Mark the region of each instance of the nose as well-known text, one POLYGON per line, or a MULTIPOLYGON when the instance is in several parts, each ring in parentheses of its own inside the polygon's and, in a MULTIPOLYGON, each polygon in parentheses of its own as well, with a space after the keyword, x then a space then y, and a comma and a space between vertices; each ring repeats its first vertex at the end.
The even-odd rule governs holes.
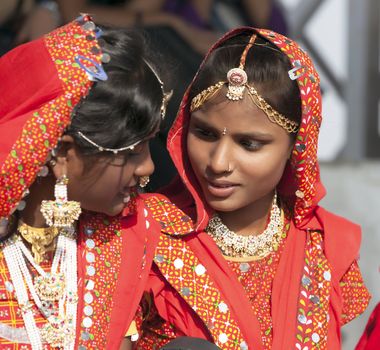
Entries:
POLYGON ((215 143, 213 148, 210 153, 209 166, 210 170, 215 174, 220 174, 228 172, 230 168, 231 146, 226 138, 222 138, 219 142, 215 143))
POLYGON ((150 176, 153 172, 155 167, 153 162, 151 156, 150 150, 148 149, 144 156, 144 157, 138 165, 135 170, 135 174, 137 177, 146 176, 150 176))

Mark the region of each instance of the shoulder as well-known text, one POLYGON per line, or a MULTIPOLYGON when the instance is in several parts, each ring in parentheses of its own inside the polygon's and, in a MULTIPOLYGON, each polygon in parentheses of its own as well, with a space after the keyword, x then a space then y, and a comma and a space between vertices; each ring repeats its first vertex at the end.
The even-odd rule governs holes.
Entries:
POLYGON ((324 233, 324 248, 326 256, 336 271, 338 275, 342 276, 353 262, 358 258, 359 254, 361 239, 361 227, 357 224, 341 216, 335 214, 321 207, 316 209, 316 214, 322 225, 324 233))
POLYGON ((351 236, 356 237, 361 235, 361 227, 356 223, 344 217, 331 212, 326 209, 322 207, 318 207, 316 210, 316 214, 323 227, 326 234, 330 234, 331 231, 335 234, 343 234, 351 236))
POLYGON ((193 231, 194 228, 192 219, 180 209, 177 205, 172 202, 165 196, 161 194, 154 193, 150 193, 141 195, 144 202, 145 206, 149 211, 151 216, 161 225, 161 231, 167 234, 172 235, 179 236, 187 234, 193 231))

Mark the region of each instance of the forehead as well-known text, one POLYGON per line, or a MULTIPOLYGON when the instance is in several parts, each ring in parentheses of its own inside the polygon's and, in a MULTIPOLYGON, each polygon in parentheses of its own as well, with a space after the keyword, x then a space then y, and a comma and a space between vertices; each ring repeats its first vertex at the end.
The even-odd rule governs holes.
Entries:
POLYGON ((242 100, 236 101, 232 101, 226 98, 224 89, 210 100, 205 103, 202 107, 191 114, 192 121, 200 121, 218 129, 228 128, 230 133, 234 132, 238 133, 254 131, 277 134, 282 132, 286 134, 286 132, 283 128, 276 124, 271 122, 265 113, 254 104, 250 97, 246 93, 242 100))

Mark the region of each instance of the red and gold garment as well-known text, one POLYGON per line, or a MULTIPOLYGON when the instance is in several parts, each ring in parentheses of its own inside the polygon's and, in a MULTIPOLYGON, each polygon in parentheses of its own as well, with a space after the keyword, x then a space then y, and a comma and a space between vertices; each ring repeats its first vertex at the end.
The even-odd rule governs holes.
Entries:
POLYGON ((293 149, 276 192, 290 215, 287 236, 279 252, 266 260, 267 264, 254 261, 247 275, 238 274, 240 267, 224 259, 213 239, 204 231, 213 212, 204 200, 201 189, 189 163, 186 146, 190 115, 190 102, 188 92, 184 95, 178 115, 169 133, 167 146, 180 177, 164 191, 165 197, 152 197, 146 202, 161 230, 161 234, 146 292, 148 307, 142 307, 143 317, 150 315, 142 323, 142 337, 136 347, 142 349, 151 349, 168 341, 162 335, 170 336, 183 335, 203 338, 213 342, 224 350, 262 350, 270 348, 276 350, 335 350, 341 348, 341 326, 363 312, 368 303, 369 295, 364 285, 357 265, 361 236, 361 231, 359 226, 320 207, 319 202, 326 193, 321 182, 317 154, 319 129, 322 119, 320 80, 310 58, 300 46, 290 39, 269 30, 242 27, 229 32, 211 48, 209 54, 225 43, 227 39, 243 33, 249 36, 255 33, 274 44, 289 60, 292 78, 297 82, 302 102, 302 118, 293 149))
MULTIPOLYGON (((173 268, 153 269, 150 282, 157 285, 165 279, 189 301, 185 307, 190 315, 195 311, 199 314, 200 309, 195 299, 189 297, 191 288, 185 287, 187 279, 194 279, 195 288, 202 284, 194 293, 201 299, 203 307, 208 306, 202 324, 195 319, 191 330, 187 329, 188 325, 176 327, 177 321, 170 322, 172 317, 183 317, 182 313, 178 315, 171 315, 171 307, 178 308, 177 303, 173 303, 173 295, 177 295, 170 288, 169 283, 159 286, 159 292, 154 288, 148 289, 142 301, 136 319, 140 338, 136 345, 136 350, 145 350, 157 348, 164 345, 170 340, 183 335, 204 337, 215 342, 215 336, 208 332, 215 330, 217 335, 216 341, 222 349, 234 349, 239 338, 235 337, 231 347, 226 347, 226 333, 218 331, 225 328, 233 330, 231 316, 220 317, 229 312, 227 304, 218 298, 218 292, 213 285, 211 278, 200 278, 202 272, 206 273, 206 268, 193 256, 190 263, 192 274, 183 272, 185 257, 190 258, 191 250, 184 244, 177 244, 181 241, 173 239, 176 243, 169 243, 164 237, 156 250, 155 265, 171 264, 173 268), (160 305, 160 297, 164 292, 166 300, 163 309, 157 310, 154 300, 160 305), (204 302, 207 290, 211 290, 209 302, 204 302), (218 319, 227 320, 222 327, 218 319)), ((273 298, 272 293, 277 271, 281 268, 280 261, 285 246, 292 244, 287 241, 287 233, 291 225, 286 223, 280 246, 276 250, 263 259, 251 261, 226 261, 230 278, 242 286, 245 299, 250 303, 250 314, 256 318, 263 349, 273 349, 273 298)), ((299 324, 294 331, 297 342, 305 346, 312 341, 323 349, 327 348, 327 337, 328 311, 322 309, 328 306, 328 302, 321 302, 322 297, 328 301, 328 290, 330 284, 321 282, 319 294, 311 292, 311 270, 305 265, 300 285, 298 314, 299 324), (314 312, 307 308, 306 296, 315 307, 314 312)), ((344 324, 361 314, 368 304, 369 294, 364 285, 357 262, 355 260, 342 277, 339 284, 343 302, 340 323, 344 324)), ((175 234, 179 235, 189 227, 188 220, 176 207, 165 200, 152 198, 148 200, 148 205, 163 229, 167 231, 167 227, 174 227, 173 222, 180 218, 185 224, 174 229, 175 234)), ((215 244, 208 239, 208 249, 221 256, 215 244)), ((330 272, 325 270, 322 279, 328 282, 330 272)), ((317 241, 322 236, 316 231, 311 234, 317 241)), ((309 262, 314 258, 305 254, 305 261, 309 262)), ((248 344, 243 340, 238 345, 243 348, 248 344)), ((311 250, 315 255, 319 250, 311 250)), ((323 264, 320 259, 317 264, 323 264)))
MULTIPOLYGON (((102 52, 97 40, 101 33, 88 14, 83 16, 37 40, 21 45, 0 58, 0 218, 2 225, 17 208, 49 157, 70 122, 74 108, 88 93, 94 82, 107 79, 102 62, 102 52)), ((139 196, 135 202, 137 214, 110 218, 96 214, 85 213, 80 217, 77 247, 78 298, 76 340, 75 349, 118 349, 137 309, 148 275, 158 237, 149 227, 148 212, 139 196)), ((14 294, 14 288, 2 253, 0 253, 0 349, 30 349, 19 307, 14 294)), ((37 324, 45 323, 35 308, 37 324)), ((49 270, 46 264, 42 267, 49 270)))
MULTIPOLYGON (((118 349, 121 341, 128 329, 138 305, 149 272, 150 262, 152 260, 156 238, 145 229, 150 225, 146 210, 141 200, 137 199, 139 214, 128 217, 121 217, 111 218, 98 214, 87 214, 81 219, 80 232, 78 239, 78 294, 79 298, 77 314, 77 340, 75 348, 88 349, 118 349)), ((21 312, 15 296, 14 290, 3 254, 0 252, 0 348, 9 350, 24 349, 31 349, 25 330, 21 312)), ((36 322, 40 326, 47 322, 40 314, 38 309, 34 306, 36 322)), ((41 265, 45 271, 50 271, 50 266, 46 262, 41 265)), ((51 348, 45 344, 46 349, 51 348)))

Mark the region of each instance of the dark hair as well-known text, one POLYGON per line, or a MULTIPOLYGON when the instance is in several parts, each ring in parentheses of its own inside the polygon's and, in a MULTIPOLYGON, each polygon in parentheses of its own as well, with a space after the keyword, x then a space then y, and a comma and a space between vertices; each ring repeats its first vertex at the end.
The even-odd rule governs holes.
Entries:
MULTIPOLYGON (((276 110, 291 120, 300 123, 302 114, 300 93, 297 83, 289 78, 288 71, 292 68, 289 60, 285 54, 280 51, 277 47, 262 37, 258 36, 255 43, 249 51, 246 59, 245 70, 248 76, 248 83, 253 83, 255 87, 262 97, 276 110)), ((252 32, 246 32, 229 39, 213 51, 201 69, 198 76, 192 86, 189 95, 190 100, 206 88, 220 81, 226 81, 227 72, 232 68, 238 67, 242 53, 252 35, 252 32)))
POLYGON ((78 135, 79 131, 98 145, 108 148, 118 148, 132 144, 149 136, 159 125, 161 120, 160 111, 163 95, 159 81, 147 62, 156 69, 148 52, 144 37, 138 32, 134 30, 102 28, 103 34, 98 41, 103 53, 110 54, 110 62, 102 65, 108 76, 108 80, 95 82, 86 98, 79 103, 74 110, 71 124, 66 132, 73 137, 76 144, 83 155, 91 155, 100 152, 97 148, 93 146, 78 135))

